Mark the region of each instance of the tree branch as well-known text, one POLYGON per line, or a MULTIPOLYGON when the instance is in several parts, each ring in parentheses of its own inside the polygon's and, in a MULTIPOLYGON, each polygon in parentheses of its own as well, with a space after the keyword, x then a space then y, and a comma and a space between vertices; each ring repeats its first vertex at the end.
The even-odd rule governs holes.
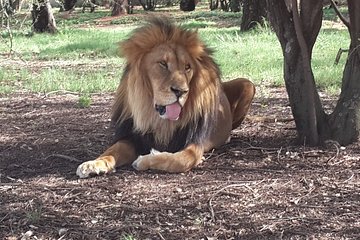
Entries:
POLYGON ((310 70, 310 66, 308 63, 308 62, 310 58, 309 54, 308 47, 305 40, 302 27, 301 25, 300 18, 297 5, 297 0, 292 0, 292 12, 293 16, 294 26, 298 41, 301 51, 301 55, 302 55, 304 67, 306 71, 310 70))
POLYGON ((309 126, 310 131, 309 135, 310 139, 305 139, 312 144, 317 144, 319 140, 319 136, 317 132, 317 117, 315 109, 315 101, 313 89, 311 86, 312 76, 310 60, 310 56, 309 49, 304 36, 302 26, 298 9, 298 0, 292 0, 291 8, 293 17, 294 26, 298 41, 302 58, 302 61, 304 72, 305 88, 308 93, 308 119, 307 119, 309 126))
POLYGON ((350 24, 349 20, 348 20, 343 16, 339 10, 339 9, 334 1, 335 0, 330 0, 331 5, 336 13, 340 19, 348 29, 350 28, 350 24))

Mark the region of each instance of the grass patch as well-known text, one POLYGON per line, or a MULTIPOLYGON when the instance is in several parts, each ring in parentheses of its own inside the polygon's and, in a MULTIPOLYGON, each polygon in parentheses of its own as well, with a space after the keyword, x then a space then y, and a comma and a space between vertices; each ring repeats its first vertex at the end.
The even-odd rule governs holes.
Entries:
POLYGON ((334 63, 339 48, 346 49, 348 48, 350 43, 349 36, 347 30, 343 29, 336 30, 330 29, 324 29, 320 31, 313 52, 312 67, 317 85, 323 90, 327 91, 331 93, 336 93, 340 91, 341 85, 341 81, 345 63, 346 63, 347 54, 343 54, 339 62, 336 66, 334 63))
MULTIPOLYGON (((58 25, 60 30, 57 35, 41 34, 28 35, 26 31, 19 29, 14 32, 14 50, 21 55, 22 59, 31 62, 45 61, 56 62, 53 67, 40 69, 27 68, 23 70, 6 67, 2 67, 0 75, 0 93, 10 93, 14 91, 20 91, 43 92, 59 90, 74 91, 84 93, 115 91, 121 74, 122 59, 118 58, 118 42, 126 38, 131 31, 144 20, 144 16, 134 15, 124 16, 120 18, 108 19, 110 11, 100 11, 95 13, 77 13, 69 19, 60 19, 58 25), (85 66, 89 64, 91 69, 84 70, 76 64, 68 69, 57 68, 57 64, 62 61, 73 62, 80 62, 85 66), (107 27, 97 28, 98 18, 107 18, 107 27), (92 27, 83 27, 89 23, 92 27), (92 63, 102 62, 98 65, 92 63)), ((243 33, 239 31, 241 13, 228 13, 220 11, 196 11, 190 13, 170 12, 183 26, 193 29, 198 29, 201 39, 214 50, 214 58, 220 66, 225 81, 237 77, 248 77, 259 86, 283 86, 283 57, 279 42, 269 26, 260 27, 252 31, 243 33)), ((314 48, 312 65, 317 84, 321 88, 331 92, 336 92, 340 87, 343 68, 346 59, 345 54, 338 65, 333 64, 338 48, 347 48, 349 43, 348 32, 344 29, 334 29, 324 28, 320 33, 314 48)), ((8 44, 0 41, 0 52, 8 52, 8 44)), ((330 11, 326 16, 330 19, 330 11)), ((169 10, 160 9, 165 12, 169 10)))
POLYGON ((51 68, 39 69, 35 72, 30 69, 15 70, 10 68, 1 68, 2 72, 0 76, 0 81, 1 85, 0 89, 0 93, 4 94, 16 91, 35 92, 43 92, 43 93, 62 90, 65 91, 77 92, 85 94, 84 96, 89 93, 106 92, 114 91, 119 83, 122 72, 121 64, 116 68, 106 68, 102 69, 95 66, 92 70, 85 71, 79 67, 70 69, 61 69, 51 68))
MULTIPOLYGON (((340 20, 334 9, 329 7, 327 7, 323 9, 323 18, 324 20, 333 21, 340 21, 340 20)), ((348 12, 347 7, 343 6, 342 6, 338 8, 340 9, 339 10, 343 16, 347 17, 348 16, 348 12)))
MULTIPOLYGON (((55 14, 55 18, 57 22, 57 26, 61 28, 68 26, 71 26, 79 24, 84 25, 91 24, 89 25, 97 24, 98 19, 111 16, 111 14, 108 10, 100 9, 96 9, 98 10, 92 13, 88 12, 73 14, 71 14, 69 18, 63 18, 60 16, 64 13, 57 13, 55 14)), ((77 9, 78 12, 81 9, 77 9)))
POLYGON ((91 103, 91 97, 87 94, 83 94, 85 95, 80 96, 78 100, 78 106, 81 108, 86 108, 90 107, 91 103))
MULTIPOLYGON (((13 50, 18 53, 20 53, 23 59, 28 60, 43 60, 66 59, 93 58, 100 58, 113 57, 117 55, 118 51, 117 43, 129 33, 129 30, 119 30, 105 31, 93 28, 87 29, 73 29, 67 28, 62 30, 57 34, 53 35, 49 34, 36 34, 30 38, 23 35, 15 36, 13 43, 14 45, 13 50)), ((0 51, 4 52, 8 51, 8 44, 0 44, 0 51)))

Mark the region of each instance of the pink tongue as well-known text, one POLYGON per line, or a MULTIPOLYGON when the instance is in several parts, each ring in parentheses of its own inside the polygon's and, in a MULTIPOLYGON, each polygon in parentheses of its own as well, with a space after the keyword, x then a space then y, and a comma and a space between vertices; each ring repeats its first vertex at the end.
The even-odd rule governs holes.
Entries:
POLYGON ((181 112, 181 107, 177 102, 166 106, 166 117, 171 120, 176 120, 178 119, 181 112))

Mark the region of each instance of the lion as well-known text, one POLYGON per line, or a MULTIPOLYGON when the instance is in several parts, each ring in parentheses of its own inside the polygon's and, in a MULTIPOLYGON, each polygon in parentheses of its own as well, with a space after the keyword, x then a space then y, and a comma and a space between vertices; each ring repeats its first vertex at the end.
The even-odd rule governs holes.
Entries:
POLYGON ((132 164, 133 168, 140 171, 152 169, 173 173, 187 172, 202 162, 204 152, 220 146, 228 141, 232 129, 237 128, 243 121, 249 109, 255 93, 255 86, 249 79, 240 78, 225 82, 220 81, 220 71, 212 56, 212 52, 200 39, 197 32, 177 25, 167 18, 153 17, 143 26, 134 31, 128 39, 120 43, 120 50, 126 61, 126 66, 116 93, 111 120, 114 126, 115 134, 114 144, 96 159, 85 162, 78 166, 76 173, 80 178, 86 178, 90 176, 114 172, 116 167, 132 164))

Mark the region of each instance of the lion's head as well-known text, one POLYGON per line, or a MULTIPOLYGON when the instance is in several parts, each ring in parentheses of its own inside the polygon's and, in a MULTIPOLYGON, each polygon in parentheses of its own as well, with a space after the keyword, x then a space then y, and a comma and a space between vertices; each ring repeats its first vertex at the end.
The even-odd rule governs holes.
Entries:
POLYGON ((142 133, 154 133, 156 141, 166 144, 177 129, 192 126, 199 129, 211 119, 215 119, 218 106, 218 93, 220 86, 220 73, 218 67, 214 62, 211 56, 211 52, 199 38, 197 32, 185 29, 176 25, 166 18, 152 18, 146 25, 138 29, 126 40, 120 44, 120 50, 126 61, 126 68, 119 86, 113 112, 112 121, 121 122, 132 117, 135 130, 142 133))

